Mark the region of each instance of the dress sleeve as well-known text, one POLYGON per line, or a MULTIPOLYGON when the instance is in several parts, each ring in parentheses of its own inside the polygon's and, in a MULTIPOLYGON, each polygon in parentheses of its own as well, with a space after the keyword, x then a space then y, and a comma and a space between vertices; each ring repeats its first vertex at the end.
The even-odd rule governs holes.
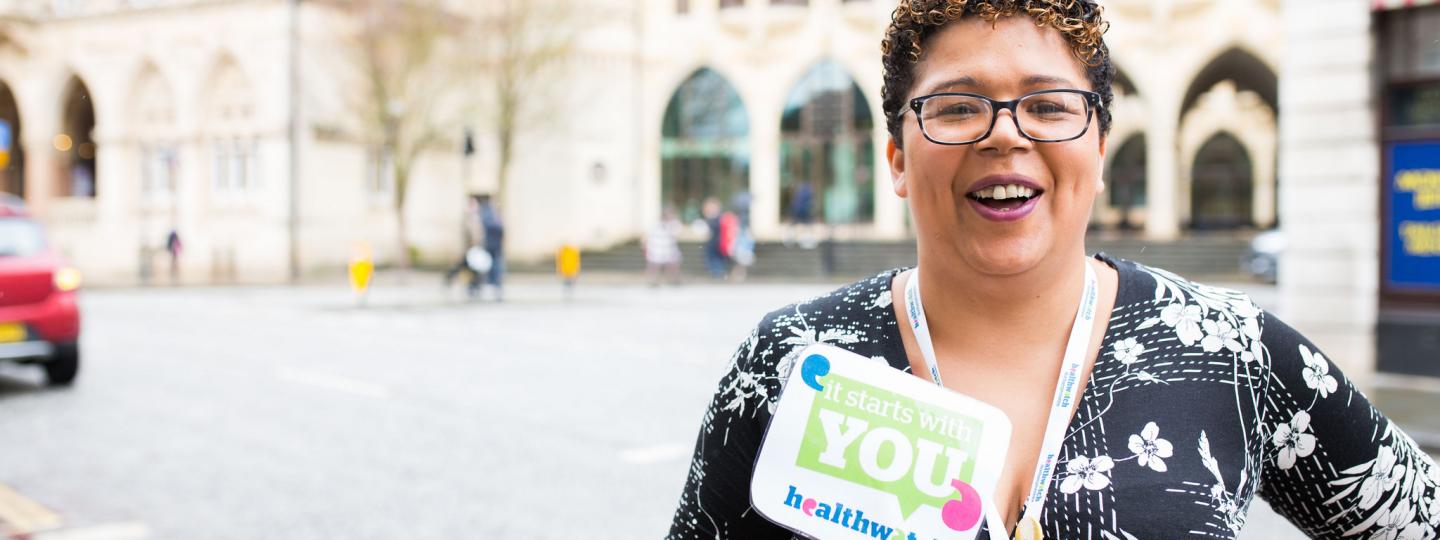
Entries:
POLYGON ((1262 339, 1271 367, 1260 432, 1263 436, 1261 495, 1280 513, 1313 538, 1357 537, 1361 538, 1408 539, 1435 538, 1440 518, 1440 472, 1432 458, 1398 427, 1375 408, 1316 346, 1289 326, 1267 313, 1262 339))
POLYGON ((749 490, 754 463, 781 386, 777 364, 783 362, 768 339, 761 339, 761 329, 757 328, 734 354, 729 371, 722 377, 711 402, 704 415, 684 490, 673 518, 667 540, 709 540, 788 539, 792 536, 784 529, 766 520, 751 508, 749 490))

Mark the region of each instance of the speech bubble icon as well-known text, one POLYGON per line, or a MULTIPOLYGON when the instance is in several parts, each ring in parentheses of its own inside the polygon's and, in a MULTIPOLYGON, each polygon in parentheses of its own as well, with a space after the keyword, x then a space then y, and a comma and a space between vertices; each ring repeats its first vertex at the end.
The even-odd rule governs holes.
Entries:
POLYGON ((830 372, 830 361, 825 357, 818 354, 811 354, 804 359, 801 368, 801 373, 802 381, 808 386, 818 392, 823 391, 825 387, 817 380, 830 372))
POLYGON ((961 498, 948 500, 941 509, 941 517, 946 526, 956 531, 967 531, 973 528, 978 524, 982 511, 982 504, 978 492, 966 482, 956 479, 950 482, 959 494, 961 498))

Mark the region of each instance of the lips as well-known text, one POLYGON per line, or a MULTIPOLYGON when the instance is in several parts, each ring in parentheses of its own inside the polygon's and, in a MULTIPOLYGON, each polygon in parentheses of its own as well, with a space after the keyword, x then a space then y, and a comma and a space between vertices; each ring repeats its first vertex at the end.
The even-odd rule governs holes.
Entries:
POLYGON ((1001 222, 1015 221, 1023 218, 1033 211, 1044 192, 1037 181, 1022 175, 1006 174, 988 176, 973 184, 965 197, 966 201, 980 216, 989 220, 1001 222))

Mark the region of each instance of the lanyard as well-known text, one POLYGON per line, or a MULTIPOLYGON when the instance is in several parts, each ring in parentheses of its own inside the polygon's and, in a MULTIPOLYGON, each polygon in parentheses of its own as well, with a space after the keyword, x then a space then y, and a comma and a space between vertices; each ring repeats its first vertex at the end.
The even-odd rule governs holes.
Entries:
MULTIPOLYGON (((1025 500, 1023 516, 1016 530, 1017 539, 1023 531, 1032 534, 1038 532, 1039 520, 1065 430, 1078 397, 1074 394, 1079 382, 1079 374, 1088 355, 1098 293, 1097 279, 1091 264, 1085 262, 1086 280, 1062 362, 1040 452, 1035 465, 1035 475, 1025 500)), ((933 381, 943 387, 930 333, 921 301, 918 268, 912 274, 906 288, 905 299, 913 333, 933 381)), ((1002 526, 996 504, 984 505, 992 539, 1002 537, 1006 528, 1002 526)))

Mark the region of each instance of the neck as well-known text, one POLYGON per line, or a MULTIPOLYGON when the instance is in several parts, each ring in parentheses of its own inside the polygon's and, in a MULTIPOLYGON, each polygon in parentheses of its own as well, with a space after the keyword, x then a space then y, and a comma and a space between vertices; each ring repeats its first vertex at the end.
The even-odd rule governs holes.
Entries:
POLYGON ((918 265, 921 292, 928 325, 937 347, 941 344, 989 348, 999 343, 1009 344, 1024 343, 1046 346, 1052 339, 1064 339, 1073 323, 1078 300, 1084 285, 1086 264, 1082 248, 1071 254, 1048 258, 1036 267, 1018 274, 1002 276, 986 275, 965 264, 926 263, 928 258, 922 253, 918 265))

